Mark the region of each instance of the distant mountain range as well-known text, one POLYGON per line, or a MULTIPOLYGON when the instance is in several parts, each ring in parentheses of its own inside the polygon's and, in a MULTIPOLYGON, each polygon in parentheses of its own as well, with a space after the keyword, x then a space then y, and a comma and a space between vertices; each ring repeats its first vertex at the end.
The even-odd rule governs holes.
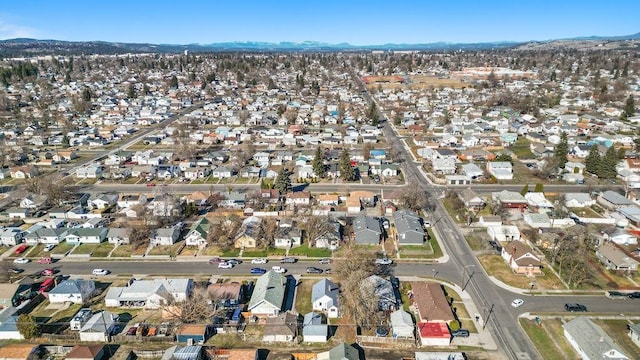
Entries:
POLYGON ((304 52, 327 51, 369 51, 373 50, 398 51, 420 50, 424 51, 445 50, 475 50, 517 48, 522 46, 526 49, 529 44, 551 44, 555 42, 561 42, 565 48, 569 42, 605 42, 635 40, 640 40, 640 32, 632 35, 620 36, 594 36, 542 41, 518 42, 503 41, 499 42, 465 43, 453 43, 441 42, 417 44, 397 44, 393 43, 377 45, 353 45, 346 43, 332 44, 312 41, 271 43, 267 42, 228 42, 204 44, 166 44, 128 43, 97 41, 74 41, 44 40, 21 38, 0 41, 0 56, 5 57, 28 56, 50 54, 110 54, 133 53, 178 53, 187 50, 191 52, 242 51, 259 52, 300 51, 304 52))

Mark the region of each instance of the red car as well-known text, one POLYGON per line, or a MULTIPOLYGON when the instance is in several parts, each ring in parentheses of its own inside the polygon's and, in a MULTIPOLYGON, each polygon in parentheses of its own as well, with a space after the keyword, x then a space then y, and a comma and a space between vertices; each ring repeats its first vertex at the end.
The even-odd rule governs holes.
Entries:
POLYGON ((156 184, 154 183, 147 183, 146 186, 151 187, 156 186, 156 184))
POLYGON ((224 262, 225 261, 218 257, 216 257, 209 260, 210 265, 211 264, 216 264, 224 262))
POLYGON ((45 269, 41 271, 41 276, 49 276, 53 275, 55 271, 53 270, 55 269, 45 269))
POLYGON ((51 264, 53 261, 51 257, 44 257, 36 261, 40 264, 51 264))
POLYGON ((15 250, 15 254, 21 254, 27 250, 29 246, 25 244, 24 244, 20 246, 15 250))

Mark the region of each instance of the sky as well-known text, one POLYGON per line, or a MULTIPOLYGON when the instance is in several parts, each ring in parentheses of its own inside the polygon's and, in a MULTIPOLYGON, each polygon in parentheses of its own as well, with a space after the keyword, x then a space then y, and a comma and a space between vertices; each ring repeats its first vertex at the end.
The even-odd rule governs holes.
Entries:
POLYGON ((595 35, 607 36, 628 35, 640 32, 640 0, 494 0, 320 0, 279 1, 271 0, 184 0, 180 1, 156 0, 65 0, 61 1, 41 0, 3 0, 0 9, 0 40, 20 37, 74 41, 100 41, 166 44, 203 44, 235 41, 288 42, 316 41, 334 44, 347 42, 353 45, 376 45, 390 43, 412 44, 438 42, 460 43, 543 40, 595 35))

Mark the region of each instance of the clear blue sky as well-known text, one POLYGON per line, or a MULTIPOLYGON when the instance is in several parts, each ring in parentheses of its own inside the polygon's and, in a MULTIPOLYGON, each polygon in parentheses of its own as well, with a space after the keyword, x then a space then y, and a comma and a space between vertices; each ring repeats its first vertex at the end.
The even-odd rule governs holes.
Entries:
POLYGON ((77 41, 98 40, 120 42, 140 42, 174 44, 225 42, 232 41, 298 42, 307 40, 334 43, 348 42, 355 45, 399 43, 514 41, 539 40, 595 35, 626 35, 640 32, 640 0, 538 0, 455 1, 439 0, 340 0, 301 0, 297 1, 235 0, 168 1, 164 0, 61 0, 2 0, 0 11, 0 39, 23 37, 77 41))

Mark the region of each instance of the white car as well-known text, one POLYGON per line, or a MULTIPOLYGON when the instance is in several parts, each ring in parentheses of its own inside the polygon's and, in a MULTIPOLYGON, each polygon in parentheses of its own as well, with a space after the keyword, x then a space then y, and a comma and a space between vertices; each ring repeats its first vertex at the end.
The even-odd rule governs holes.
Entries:
POLYGON ((48 252, 52 250, 52 249, 56 247, 56 244, 49 244, 45 246, 44 251, 48 252))
POLYGON ((391 265, 393 262, 394 261, 388 258, 377 258, 375 261, 376 264, 381 265, 391 265))
POLYGON ((93 269, 92 273, 93 275, 97 275, 101 276, 108 275, 109 273, 109 271, 105 269, 93 269))
POLYGON ((252 259, 251 262, 253 264, 265 264, 269 261, 265 258, 254 258, 256 259, 252 259))
POLYGON ((517 298, 512 301, 511 306, 517 308, 523 305, 524 304, 524 300, 517 298))
POLYGON ((20 258, 16 258, 13 262, 13 263, 18 264, 25 264, 30 262, 30 260, 26 258, 22 257, 20 258))
POLYGON ((233 263, 227 262, 226 261, 218 264, 218 268, 223 269, 230 269, 234 267, 233 263))
POLYGON ((277 273, 285 273, 287 270, 285 268, 278 266, 274 266, 272 267, 272 271, 273 271, 277 273))

